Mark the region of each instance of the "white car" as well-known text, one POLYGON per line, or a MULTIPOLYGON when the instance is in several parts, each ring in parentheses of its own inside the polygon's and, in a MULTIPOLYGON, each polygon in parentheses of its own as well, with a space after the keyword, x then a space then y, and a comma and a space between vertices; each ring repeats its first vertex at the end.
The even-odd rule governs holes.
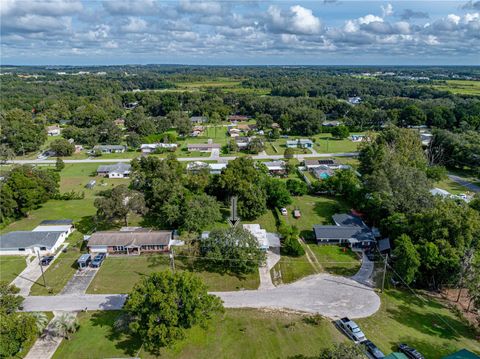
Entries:
POLYGON ((280 210, 282 215, 287 216, 288 214, 288 212, 286 208, 281 208, 280 210))

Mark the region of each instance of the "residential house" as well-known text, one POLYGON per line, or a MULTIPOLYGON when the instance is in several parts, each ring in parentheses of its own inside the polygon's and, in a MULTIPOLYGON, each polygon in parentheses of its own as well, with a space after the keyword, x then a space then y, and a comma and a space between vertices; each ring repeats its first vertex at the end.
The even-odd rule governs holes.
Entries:
POLYGON ((195 137, 197 137, 203 135, 205 130, 205 127, 201 126, 194 126, 190 135, 190 136, 195 137))
POLYGON ((310 171, 316 168, 318 168, 322 166, 327 166, 332 169, 337 168, 339 166, 336 160, 332 159, 323 159, 319 160, 304 160, 304 165, 306 169, 310 171))
POLYGON ((237 122, 248 121, 249 119, 249 117, 244 115, 231 115, 227 117, 227 120, 233 122, 237 122))
POLYGON ((246 133, 246 132, 253 131, 257 130, 257 125, 253 124, 239 124, 235 127, 240 130, 246 133))
POLYGON ((265 229, 261 229, 260 224, 243 224, 243 229, 249 232, 257 239, 259 248, 265 251, 269 249, 280 249, 280 240, 279 236, 275 233, 268 233, 265 229))
POLYGON ((209 164, 210 174, 221 174, 222 170, 226 168, 227 167, 227 163, 211 163, 209 164))
POLYGON ((122 118, 118 118, 114 120, 114 124, 119 127, 122 128, 126 127, 125 126, 125 120, 122 118))
POLYGON ((125 152, 126 148, 125 146, 121 145, 96 145, 95 147, 94 145, 93 151, 99 151, 102 153, 121 153, 125 152))
POLYGON ((361 97, 355 96, 353 97, 348 97, 348 103, 353 104, 351 105, 356 105, 361 103, 362 100, 361 97))
POLYGON ((170 243, 172 239, 172 231, 167 230, 161 231, 156 231, 144 229, 130 231, 103 231, 93 233, 88 240, 87 246, 91 254, 92 253, 125 254, 128 255, 138 255, 142 253, 151 253, 168 252, 170 243))
POLYGON ((52 126, 47 126, 47 132, 48 136, 59 136, 61 133, 61 129, 59 125, 50 125, 52 126))
POLYGON ((25 255, 38 254, 43 255, 53 253, 58 249, 73 230, 73 224, 63 224, 63 222, 48 221, 44 221, 32 231, 15 231, 0 235, 0 255, 25 255))
POLYGON ((187 171, 194 173, 198 173, 199 172, 203 169, 208 169, 210 174, 221 174, 221 172, 227 165, 227 163, 208 163, 199 161, 195 161, 187 164, 187 171))
POLYGON ((280 161, 263 162, 263 163, 267 168, 270 174, 275 175, 285 175, 286 173, 286 166, 285 162, 280 160, 280 161))
POLYGON ((193 151, 206 152, 210 152, 215 149, 220 149, 220 145, 218 144, 212 143, 208 143, 206 144, 188 144, 187 146, 187 150, 191 152, 193 151))
POLYGON ((360 250, 369 247, 375 243, 375 237, 370 229, 359 217, 348 214, 336 214, 332 217, 336 225, 315 225, 313 228, 314 235, 318 244, 346 244, 355 250, 360 250))
POLYGON ((84 147, 81 145, 76 144, 74 145, 75 147, 74 153, 81 153, 79 152, 83 151, 84 147))
POLYGON ((33 229, 33 231, 60 231, 65 232, 65 236, 68 237, 74 230, 73 220, 69 219, 63 219, 61 220, 45 220, 41 222, 38 226, 33 229))
POLYGON ((140 147, 141 152, 144 154, 149 154, 154 152, 158 148, 163 148, 173 150, 174 150, 179 146, 175 143, 155 143, 153 144, 142 144, 140 147))
POLYGON ((350 138, 352 142, 361 142, 366 140, 366 136, 364 135, 351 135, 350 138))
POLYGON ((433 134, 424 132, 422 133, 420 133, 420 137, 422 146, 423 146, 427 147, 430 143, 433 137, 433 134))
POLYGON ((333 120, 335 121, 324 121, 322 124, 322 126, 327 127, 336 127, 342 125, 342 122, 337 120, 333 120))
POLYGON ((204 116, 191 116, 190 119, 191 123, 194 124, 199 124, 208 122, 208 118, 204 116))
POLYGON ((240 135, 242 132, 240 129, 236 128, 230 128, 228 131, 229 136, 233 138, 240 136, 240 135))
POLYGON ((138 101, 133 102, 124 104, 124 108, 127 109, 131 110, 135 109, 138 105, 138 101))
POLYGON ((128 163, 116 163, 118 164, 106 165, 102 165, 98 167, 97 171, 97 175, 104 176, 110 178, 127 178, 130 176, 131 170, 131 165, 128 163))
POLYGON ((235 137, 235 142, 239 150, 246 150, 248 147, 250 143, 252 138, 243 136, 238 136, 240 137, 235 137))
POLYGON ((286 145, 286 147, 291 148, 306 148, 310 149, 313 148, 313 142, 309 139, 300 139, 296 140, 287 140, 286 145))

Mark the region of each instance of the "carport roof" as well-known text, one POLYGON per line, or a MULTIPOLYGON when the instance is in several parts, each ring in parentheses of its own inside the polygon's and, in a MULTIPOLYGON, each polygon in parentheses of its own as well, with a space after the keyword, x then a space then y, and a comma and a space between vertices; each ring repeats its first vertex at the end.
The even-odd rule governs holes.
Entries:
POLYGON ((65 232, 61 231, 43 231, 39 232, 25 231, 16 231, 4 234, 0 236, 0 249, 9 249, 28 248, 37 246, 40 247, 45 247, 51 249, 55 244, 58 240, 60 236, 65 232))

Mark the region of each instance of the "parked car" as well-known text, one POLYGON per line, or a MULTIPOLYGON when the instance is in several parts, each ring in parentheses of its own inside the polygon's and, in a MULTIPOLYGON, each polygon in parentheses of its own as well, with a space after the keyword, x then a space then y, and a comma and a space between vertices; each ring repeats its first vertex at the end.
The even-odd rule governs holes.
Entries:
POLYGON ((43 256, 40 261, 40 262, 42 266, 46 266, 48 265, 53 261, 54 257, 55 256, 43 256))
POLYGON ((374 359, 380 359, 385 357, 384 353, 380 351, 378 347, 372 342, 369 340, 367 340, 362 343, 364 345, 367 352, 370 357, 374 359))
POLYGON ((281 208, 280 210, 282 215, 286 216, 287 214, 288 216, 288 212, 286 208, 281 208))
POLYGON ((90 265, 93 268, 99 268, 102 264, 105 258, 105 254, 101 253, 101 254, 96 255, 92 261, 90 265))
POLYGON ((364 334, 356 323, 348 318, 349 317, 345 317, 343 318, 342 318, 338 321, 336 323, 343 332, 356 343, 360 343, 365 342, 366 338, 364 334))
POLYGON ((398 345, 399 351, 404 354, 410 359, 425 359, 424 356, 415 349, 405 344, 402 343, 398 345))

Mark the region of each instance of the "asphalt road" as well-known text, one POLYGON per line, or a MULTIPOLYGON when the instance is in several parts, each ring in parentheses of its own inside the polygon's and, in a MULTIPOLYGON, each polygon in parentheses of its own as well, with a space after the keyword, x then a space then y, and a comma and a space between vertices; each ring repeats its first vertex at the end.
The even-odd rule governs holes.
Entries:
MULTIPOLYGON (((228 308, 265 308, 294 310, 321 314, 332 319, 337 319, 344 316, 348 316, 353 318, 366 317, 375 313, 380 308, 380 299, 374 290, 349 278, 324 274, 319 274, 304 278, 294 283, 269 289, 228 292, 212 292, 224 301, 224 306, 228 308)), ((24 305, 24 311, 68 311, 95 310, 117 310, 122 308, 127 295, 109 294, 105 295, 68 295, 46 296, 30 296, 25 298, 24 305)))
MULTIPOLYGON (((301 160, 305 158, 328 157, 354 157, 358 155, 358 152, 347 152, 343 153, 314 153, 294 155, 294 158, 301 160)), ((133 159, 117 158, 119 159, 109 158, 94 158, 92 159, 83 159, 73 160, 65 159, 63 163, 94 163, 129 162, 133 159)), ((225 157, 213 156, 208 157, 178 157, 178 161, 188 162, 197 161, 215 160, 218 161, 227 161, 234 160, 236 156, 225 157)), ((31 160, 13 160, 5 162, 8 164, 55 164, 57 159, 45 160, 33 159, 31 160)), ((266 160, 268 159, 273 160, 284 159, 284 155, 272 155, 261 154, 252 156, 253 159, 262 160, 266 160)))
POLYGON ((476 193, 480 192, 480 186, 474 184, 463 178, 455 175, 448 175, 449 178, 455 182, 465 187, 469 190, 476 193))

